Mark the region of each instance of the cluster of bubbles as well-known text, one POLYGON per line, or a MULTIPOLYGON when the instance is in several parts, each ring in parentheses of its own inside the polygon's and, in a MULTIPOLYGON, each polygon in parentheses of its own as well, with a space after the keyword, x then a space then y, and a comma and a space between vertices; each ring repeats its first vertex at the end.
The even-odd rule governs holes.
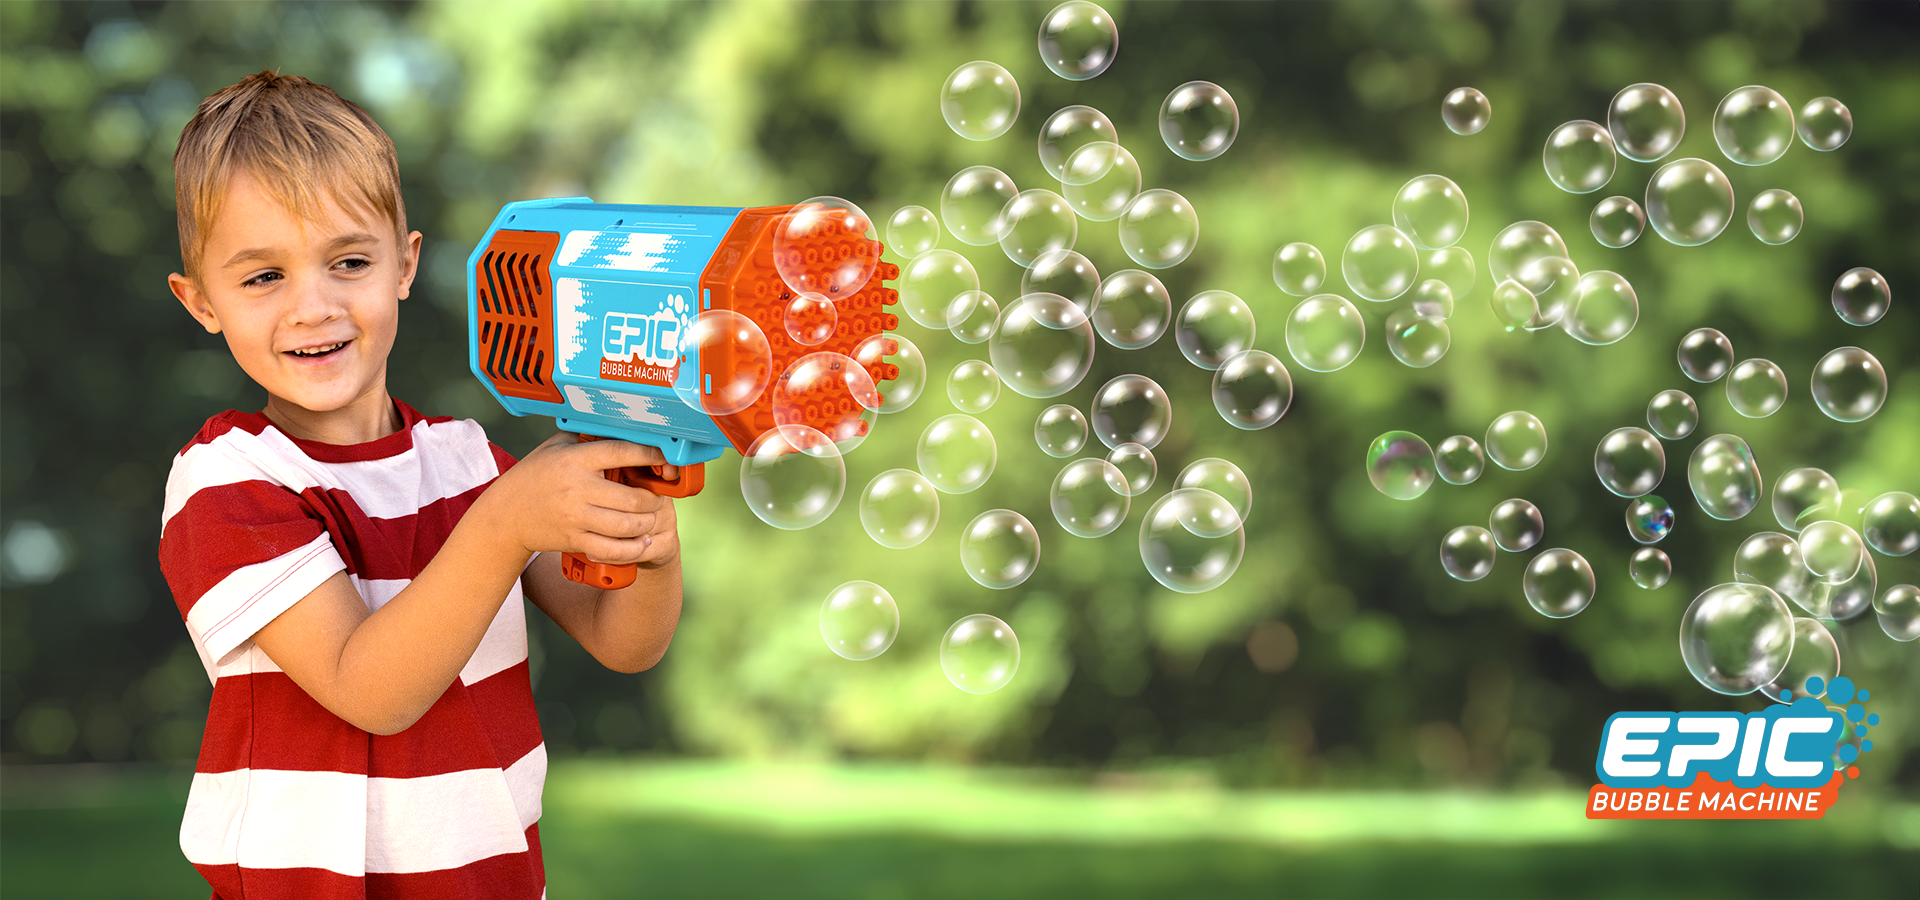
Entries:
POLYGON ((1369 446, 1366 457, 1366 470, 1374 488, 1393 499, 1410 500, 1421 497, 1437 478, 1456 485, 1472 484, 1484 471, 1488 457, 1499 467, 1517 472, 1535 467, 1545 456, 1549 441, 1544 424, 1530 412, 1515 410, 1496 417, 1486 430, 1484 446, 1467 435, 1454 435, 1442 441, 1437 451, 1416 433, 1395 430, 1381 434, 1369 446))

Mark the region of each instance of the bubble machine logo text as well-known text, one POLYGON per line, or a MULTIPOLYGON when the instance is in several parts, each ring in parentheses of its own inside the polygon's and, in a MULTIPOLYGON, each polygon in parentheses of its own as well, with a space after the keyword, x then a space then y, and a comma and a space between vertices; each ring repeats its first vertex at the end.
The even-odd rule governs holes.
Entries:
POLYGON ((1870 694, 1842 676, 1828 684, 1818 677, 1806 680, 1807 697, 1782 691, 1782 704, 1749 715, 1731 712, 1620 712, 1608 718, 1595 767, 1601 782, 1590 791, 1586 814, 1589 819, 1758 818, 1820 818, 1836 801, 1841 783, 1859 772, 1854 760, 1873 747, 1865 732, 1881 718, 1864 710, 1870 694), (1824 694, 1826 700, 1847 706, 1829 706, 1819 698, 1824 694))

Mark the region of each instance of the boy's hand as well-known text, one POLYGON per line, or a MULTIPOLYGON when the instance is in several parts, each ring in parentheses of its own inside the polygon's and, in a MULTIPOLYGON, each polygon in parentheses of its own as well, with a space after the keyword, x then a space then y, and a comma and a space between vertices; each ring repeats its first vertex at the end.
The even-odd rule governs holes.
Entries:
POLYGON ((575 433, 559 432, 527 455, 490 486, 483 497, 496 504, 495 513, 516 544, 531 554, 547 551, 580 552, 593 561, 618 564, 637 563, 652 569, 672 562, 678 556, 677 524, 672 500, 642 488, 630 487, 606 479, 605 469, 664 465, 663 476, 671 479, 676 474, 657 448, 617 440, 581 441, 575 433))

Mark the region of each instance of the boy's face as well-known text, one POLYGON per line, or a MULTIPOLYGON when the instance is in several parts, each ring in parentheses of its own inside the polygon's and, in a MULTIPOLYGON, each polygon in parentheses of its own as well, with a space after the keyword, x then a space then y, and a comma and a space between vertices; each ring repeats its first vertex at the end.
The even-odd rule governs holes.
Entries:
POLYGON ((388 355, 397 331, 398 300, 407 297, 416 270, 422 234, 413 231, 404 247, 398 245, 391 225, 343 208, 327 193, 312 219, 302 220, 267 193, 251 174, 241 170, 230 177, 204 247, 198 283, 176 273, 168 279, 173 292, 209 333, 222 333, 242 370, 269 393, 268 411, 279 425, 293 425, 296 436, 344 444, 382 437, 392 413, 385 382, 388 355))

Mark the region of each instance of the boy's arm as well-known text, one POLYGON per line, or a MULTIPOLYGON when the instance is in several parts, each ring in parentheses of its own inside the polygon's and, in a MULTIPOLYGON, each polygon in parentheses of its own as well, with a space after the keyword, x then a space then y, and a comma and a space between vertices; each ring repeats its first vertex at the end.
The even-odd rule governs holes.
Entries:
POLYGON ((560 553, 542 552, 525 574, 523 584, 526 596, 603 665, 618 672, 635 673, 651 668, 661 660, 676 629, 682 602, 682 576, 677 537, 672 530, 671 501, 665 501, 668 531, 650 535, 655 543, 672 542, 672 557, 656 564, 642 563, 633 584, 619 590, 603 590, 569 580, 562 574, 560 553))

